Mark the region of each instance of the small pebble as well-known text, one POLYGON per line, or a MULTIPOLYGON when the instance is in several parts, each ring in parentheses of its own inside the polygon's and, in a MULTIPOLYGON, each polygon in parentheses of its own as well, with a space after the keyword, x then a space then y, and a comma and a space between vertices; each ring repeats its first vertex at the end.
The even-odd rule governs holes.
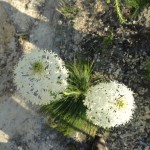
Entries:
POLYGON ((22 146, 18 146, 18 150, 23 150, 22 146))
POLYGON ((150 147, 148 145, 147 148, 146 146, 144 150, 150 150, 150 147))

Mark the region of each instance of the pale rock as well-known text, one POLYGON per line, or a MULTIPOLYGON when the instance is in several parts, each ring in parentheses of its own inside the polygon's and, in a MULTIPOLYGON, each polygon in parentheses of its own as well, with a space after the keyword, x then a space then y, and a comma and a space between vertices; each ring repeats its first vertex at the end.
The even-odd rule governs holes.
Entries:
POLYGON ((148 146, 147 146, 143 149, 146 150, 150 150, 150 147, 148 146))

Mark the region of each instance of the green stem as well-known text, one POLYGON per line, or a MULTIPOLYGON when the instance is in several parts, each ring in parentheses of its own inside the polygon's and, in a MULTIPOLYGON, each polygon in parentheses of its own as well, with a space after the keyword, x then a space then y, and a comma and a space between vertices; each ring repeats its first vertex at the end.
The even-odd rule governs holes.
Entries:
POLYGON ((125 24, 126 22, 123 15, 122 15, 120 7, 120 0, 115 0, 115 5, 118 16, 121 23, 121 24, 125 24))

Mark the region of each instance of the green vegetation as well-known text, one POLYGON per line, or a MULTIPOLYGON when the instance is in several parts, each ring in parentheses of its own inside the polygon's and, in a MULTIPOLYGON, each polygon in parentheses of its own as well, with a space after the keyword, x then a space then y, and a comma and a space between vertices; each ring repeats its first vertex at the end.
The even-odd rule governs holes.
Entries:
POLYGON ((107 49, 111 47, 113 39, 113 34, 112 33, 108 35, 103 38, 103 42, 102 42, 104 46, 103 45, 104 49, 107 49))
POLYGON ((27 33, 17 33, 16 36, 21 40, 27 40, 29 38, 29 34, 27 33))
POLYGON ((131 19, 135 18, 143 9, 143 8, 149 4, 150 4, 150 1, 148 0, 125 0, 126 5, 127 3, 127 7, 128 7, 132 10, 132 14, 131 19))
POLYGON ((150 79, 150 61, 147 61, 145 67, 145 76, 150 79))
POLYGON ((61 0, 58 7, 58 11, 66 17, 74 19, 73 18, 77 15, 78 11, 78 7, 75 5, 69 0, 61 0))
MULTIPOLYGON (((150 1, 148 0, 113 0, 113 1, 111 0, 105 0, 107 4, 109 4, 114 1, 116 12, 117 12, 119 20, 120 20, 121 24, 126 24, 127 22, 127 20, 123 14, 122 9, 121 11, 122 7, 121 5, 122 5, 128 9, 129 9, 131 13, 131 17, 130 18, 131 20, 135 18, 149 3, 150 5, 150 1)), ((78 12, 79 12, 79 8, 72 2, 69 0, 61 0, 59 4, 58 11, 65 16, 69 18, 70 18, 74 19, 78 12)))
POLYGON ((126 23, 126 21, 123 15, 122 14, 120 6, 121 2, 120 0, 115 0, 115 6, 119 19, 122 24, 126 23))
POLYGON ((111 1, 112 0, 106 0, 106 2, 108 5, 111 1))
POLYGON ((95 136, 97 130, 97 126, 96 126, 86 119, 86 108, 83 104, 83 100, 85 99, 85 95, 87 91, 90 86, 96 84, 96 83, 101 81, 100 76, 99 74, 93 72, 93 65, 90 65, 90 63, 81 61, 82 60, 74 60, 74 62, 70 64, 67 65, 68 71, 69 69, 68 87, 66 91, 62 94, 64 95, 62 99, 58 101, 56 101, 48 105, 45 105, 41 107, 41 112, 49 117, 49 122, 50 126, 56 129, 61 132, 65 135, 70 135, 77 131, 79 131, 85 135, 95 136))
POLYGON ((77 102, 73 101, 72 100, 73 97, 68 98, 66 97, 60 101, 53 102, 52 104, 46 105, 41 108, 41 112, 42 112, 49 117, 49 125, 53 128, 54 128, 60 132, 61 132, 66 136, 70 136, 77 131, 78 131, 86 135, 94 136, 97 130, 97 127, 87 120, 86 117, 85 110, 86 110, 82 103, 81 98, 76 98, 77 102))
MULTIPOLYGON (((114 0, 114 2, 117 14, 118 14, 119 19, 122 24, 126 24, 127 22, 126 18, 124 16, 122 11, 121 10, 121 4, 127 8, 128 9, 130 9, 131 15, 130 19, 132 20, 133 19, 138 16, 138 15, 146 6, 150 4, 150 1, 148 0, 114 0)), ((110 0, 106 0, 106 2, 108 5, 111 1, 110 0)))

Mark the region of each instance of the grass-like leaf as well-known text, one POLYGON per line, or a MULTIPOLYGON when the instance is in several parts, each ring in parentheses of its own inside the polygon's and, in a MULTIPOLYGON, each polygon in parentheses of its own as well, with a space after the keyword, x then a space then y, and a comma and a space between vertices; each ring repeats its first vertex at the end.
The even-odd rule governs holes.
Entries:
POLYGON ((120 0, 115 0, 115 7, 120 21, 120 23, 125 24, 126 22, 126 21, 123 15, 122 14, 120 6, 121 3, 120 0))
POLYGON ((149 4, 150 4, 150 1, 148 0, 125 0, 126 3, 128 7, 131 7, 129 8, 133 9, 133 13, 131 17, 131 19, 135 18, 143 9, 143 8, 149 4))
POLYGON ((96 78, 92 78, 93 71, 92 69, 92 65, 90 65, 90 63, 79 60, 74 59, 74 63, 69 63, 65 66, 67 67, 69 71, 68 86, 67 90, 63 93, 64 95, 62 99, 58 101, 56 101, 48 105, 45 105, 41 107, 41 112, 46 115, 49 116, 50 126, 64 133, 64 135, 70 135, 74 132, 77 131, 81 132, 86 135, 94 136, 97 130, 97 126, 93 125, 91 122, 86 119, 86 107, 83 105, 83 101, 85 98, 86 93, 89 87, 93 84, 99 80, 96 78))
POLYGON ((86 62, 81 62, 83 61, 79 60, 74 59, 74 63, 70 64, 70 63, 65 66, 68 68, 69 72, 68 84, 69 84, 67 91, 80 93, 80 95, 84 95, 88 89, 90 85, 90 81, 92 74, 92 66, 90 66, 90 64, 86 62))
POLYGON ((78 7, 75 5, 69 0, 61 0, 59 3, 58 9, 57 9, 61 14, 65 16, 73 19, 77 14, 78 12, 78 7))
POLYGON ((49 120, 50 126, 55 128, 62 133, 67 136, 72 134, 76 131, 78 131, 84 134, 84 135, 93 136, 95 135, 97 129, 98 128, 86 119, 86 115, 85 113, 86 109, 82 102, 81 101, 80 97, 77 102, 73 101, 72 99, 66 98, 65 100, 54 102, 53 103, 46 106, 46 105, 41 108, 41 112, 48 115, 49 116, 49 120))

